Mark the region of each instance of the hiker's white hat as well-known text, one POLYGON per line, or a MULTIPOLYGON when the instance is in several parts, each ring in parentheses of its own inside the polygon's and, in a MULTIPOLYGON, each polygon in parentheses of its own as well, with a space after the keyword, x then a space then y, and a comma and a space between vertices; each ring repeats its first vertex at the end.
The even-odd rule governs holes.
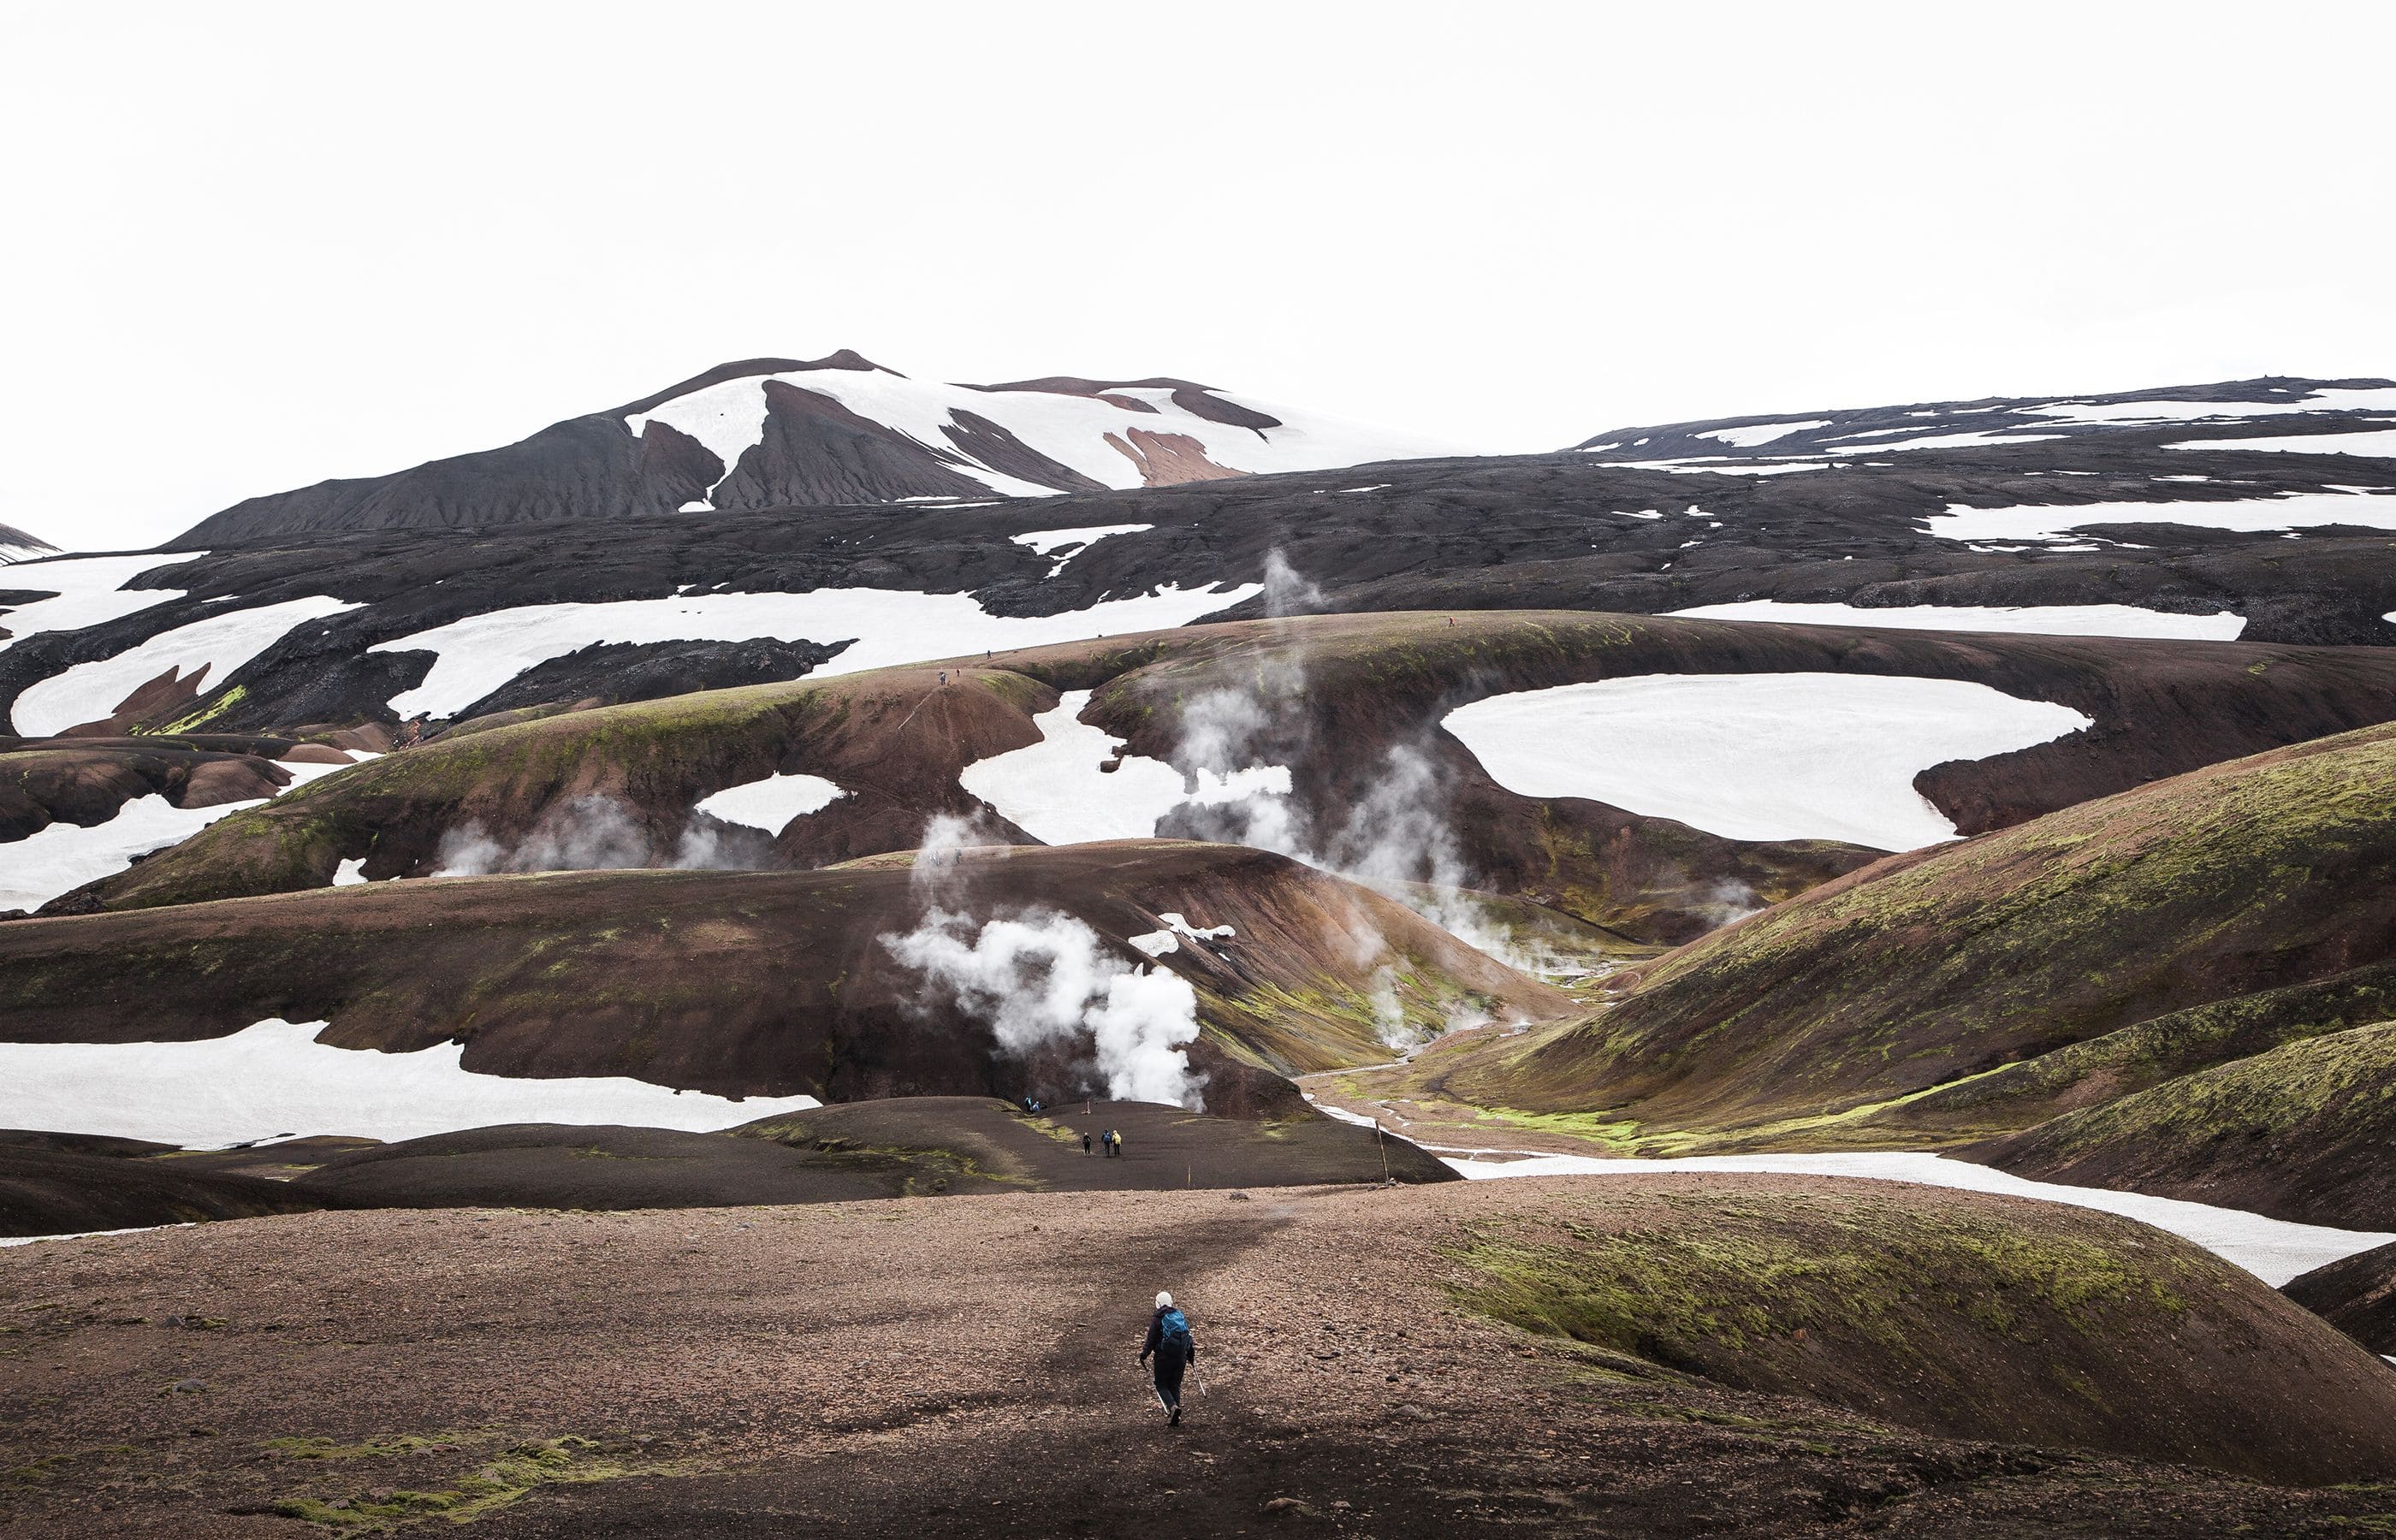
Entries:
POLYGON ((1169 1292, 1161 1292, 1156 1295, 1155 1304, 1157 1308, 1167 1308, 1172 1307, 1174 1301, 1169 1292))

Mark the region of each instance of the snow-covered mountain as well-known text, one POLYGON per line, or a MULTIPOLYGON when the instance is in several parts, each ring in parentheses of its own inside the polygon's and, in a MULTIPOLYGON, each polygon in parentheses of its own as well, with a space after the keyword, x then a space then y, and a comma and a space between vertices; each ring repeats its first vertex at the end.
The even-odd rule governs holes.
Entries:
POLYGON ((210 517, 173 544, 187 549, 304 531, 489 526, 553 520, 631 517, 684 511, 1026 497, 1141 487, 1456 453, 1451 445, 1243 398, 1169 377, 1125 381, 1054 377, 993 385, 952 384, 912 378, 845 350, 817 361, 767 358, 726 364, 623 406, 559 422, 516 444, 378 477, 337 481, 247 500, 210 517))
POLYGON ((7 524, 0 524, 0 565, 58 554, 58 549, 30 533, 7 524))
POLYGON ((1609 463, 1667 470, 1758 474, 1811 470, 1897 453, 1996 448, 2068 439, 2121 438, 2140 449, 2275 451, 2383 458, 2396 456, 2396 382, 2382 378, 2328 379, 2267 378, 2066 397, 2006 398, 1736 418, 1612 430, 1573 446, 1609 463))

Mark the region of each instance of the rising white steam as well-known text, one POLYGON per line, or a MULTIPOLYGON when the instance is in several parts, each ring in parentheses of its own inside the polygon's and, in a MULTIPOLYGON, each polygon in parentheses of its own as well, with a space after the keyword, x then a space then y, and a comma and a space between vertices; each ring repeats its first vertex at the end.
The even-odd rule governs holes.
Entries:
POLYGON ((1201 1087, 1191 1075, 1184 1047, 1199 1035, 1195 991, 1186 980, 1163 967, 1139 967, 1113 954, 1087 924, 1053 909, 1034 909, 978 923, 966 914, 934 908, 911 933, 881 937, 892 955, 966 1012, 989 1023, 1002 1049, 1021 1055, 1050 1045, 1090 1043, 1096 1075, 1111 1098, 1202 1107, 1201 1087))
POLYGON ((1268 552, 1264 568, 1261 602, 1267 617, 1277 618, 1293 615, 1319 613, 1326 604, 1325 596, 1320 588, 1298 571, 1276 546, 1268 552))
POLYGON ((752 830, 693 822, 667 846, 653 839, 630 809, 613 797, 593 793, 552 805, 522 839, 512 843, 492 837, 479 820, 446 832, 437 850, 435 876, 651 868, 750 870, 770 865, 770 844, 752 830))

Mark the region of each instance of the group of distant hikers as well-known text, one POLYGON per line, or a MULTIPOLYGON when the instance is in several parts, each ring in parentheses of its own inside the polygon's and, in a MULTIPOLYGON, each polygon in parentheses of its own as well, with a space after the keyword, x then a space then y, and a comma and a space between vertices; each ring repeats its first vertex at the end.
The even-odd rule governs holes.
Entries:
MULTIPOLYGON (((1097 1148, 1101 1154, 1112 1158, 1121 1158, 1124 1152, 1122 1136, 1118 1131, 1109 1129, 1095 1135, 1097 1148)), ((1082 1135, 1083 1151, 1086 1156, 1093 1150, 1093 1135, 1085 1131, 1082 1135)))

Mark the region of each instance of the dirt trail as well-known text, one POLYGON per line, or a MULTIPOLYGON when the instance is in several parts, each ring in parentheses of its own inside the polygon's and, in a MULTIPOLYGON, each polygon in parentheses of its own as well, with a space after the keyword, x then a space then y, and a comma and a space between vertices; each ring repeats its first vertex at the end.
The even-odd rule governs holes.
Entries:
POLYGON ((2396 1498, 2262 1487, 2182 1468, 1924 1437, 1809 1402, 1662 1379, 1593 1378, 1577 1355, 1453 1307, 1443 1288, 1459 1217, 1515 1200, 1456 1183, 1437 1188, 993 1195, 778 1208, 606 1214, 453 1211, 313 1214, 0 1252, 0 1516, 9 1535, 308 1536, 444 1520, 482 1505, 477 1535, 1341 1533, 1345 1534, 1972 1533, 2181 1534, 2252 1523, 2271 1533, 2338 1533, 2346 1514, 2396 1515, 2396 1498), (1205 1385, 1182 1429, 1165 1429, 1134 1361, 1155 1289, 1171 1288, 1193 1318, 1205 1385))

